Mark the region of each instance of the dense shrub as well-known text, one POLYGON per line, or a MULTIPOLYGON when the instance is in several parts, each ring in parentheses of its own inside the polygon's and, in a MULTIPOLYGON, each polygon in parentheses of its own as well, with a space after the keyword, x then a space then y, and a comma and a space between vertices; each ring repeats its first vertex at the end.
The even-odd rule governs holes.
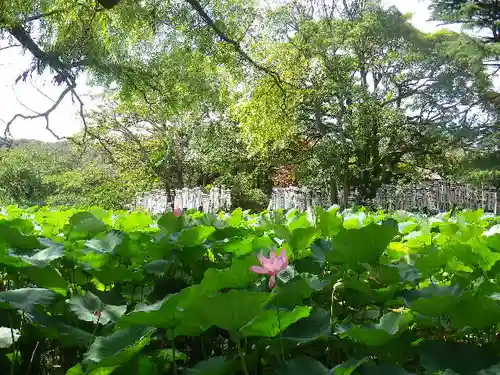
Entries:
POLYGON ((499 350, 497 335, 500 318, 499 287, 500 231, 495 219, 478 212, 461 212, 452 218, 447 215, 429 218, 400 212, 391 214, 317 209, 314 219, 306 214, 274 212, 249 215, 238 209, 231 214, 167 214, 156 220, 144 213, 114 212, 99 209, 56 211, 45 208, 21 209, 6 207, 0 217, 0 367, 2 374, 100 374, 192 374, 285 374, 289 375, 346 374, 491 374, 498 372, 499 350), (273 258, 273 250, 285 256, 271 264, 259 254, 273 258), (268 280, 277 274, 275 286, 268 280))

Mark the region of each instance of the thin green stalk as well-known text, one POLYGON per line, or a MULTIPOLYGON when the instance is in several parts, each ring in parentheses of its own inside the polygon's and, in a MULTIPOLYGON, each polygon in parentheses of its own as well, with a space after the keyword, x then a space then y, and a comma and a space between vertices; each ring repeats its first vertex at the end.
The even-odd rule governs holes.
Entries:
POLYGON ((239 354, 242 364, 242 368, 244 372, 245 375, 249 375, 249 372, 244 358, 243 353, 240 342, 240 340, 239 339, 237 345, 239 354))
POLYGON ((205 352, 204 342, 203 338, 200 338, 201 343, 201 347, 203 355, 205 360, 207 359, 206 350, 205 352))
POLYGON ((10 328, 12 342, 12 346, 14 351, 12 360, 11 362, 10 375, 14 375, 15 371, 15 364, 17 361, 17 352, 15 339, 14 334, 12 321, 11 317, 10 312, 6 315, 8 315, 8 317, 10 328))
POLYGON ((279 310, 279 303, 278 294, 276 300, 277 305, 276 310, 277 314, 277 318, 279 333, 279 338, 281 354, 281 358, 283 362, 285 362, 285 358, 284 351, 282 334, 281 323, 280 315, 279 310))
POLYGON ((23 326, 25 318, 24 312, 25 311, 21 312, 21 319, 19 331, 22 331, 23 330, 23 326))
POLYGON ((26 375, 28 375, 30 374, 33 361, 40 342, 38 340, 37 342, 31 356, 30 360, 26 373, 26 375))
POLYGON ((175 357, 176 353, 175 342, 174 330, 172 327, 172 338, 171 342, 172 348, 173 368, 173 371, 174 375, 177 375, 177 371, 176 356, 175 357))
POLYGON ((131 304, 132 307, 134 303, 134 302, 136 287, 137 287, 135 283, 134 282, 132 289, 131 304))
POLYGON ((497 330, 495 326, 490 330, 490 343, 492 343, 492 344, 497 342, 497 330))
POLYGON ((98 318, 93 331, 93 335, 92 333, 94 340, 95 338, 99 324, 100 319, 102 312, 98 316, 98 318))
POLYGON ((332 290, 331 296, 330 315, 330 332, 333 328, 334 318, 334 311, 335 293, 335 285, 333 285, 332 290))

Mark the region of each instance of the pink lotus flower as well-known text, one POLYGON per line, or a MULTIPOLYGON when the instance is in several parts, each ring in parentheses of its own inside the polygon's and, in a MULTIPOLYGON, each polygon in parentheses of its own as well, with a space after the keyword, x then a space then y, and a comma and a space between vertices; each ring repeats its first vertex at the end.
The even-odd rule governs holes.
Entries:
POLYGON ((183 212, 182 213, 182 209, 178 208, 177 208, 173 210, 173 215, 177 217, 181 216, 183 212))
POLYGON ((266 258, 262 253, 257 256, 261 264, 261 267, 257 266, 252 266, 249 270, 258 274, 266 274, 270 276, 269 281, 269 288, 274 288, 276 281, 276 275, 280 272, 288 267, 288 258, 286 255, 286 251, 282 248, 280 255, 276 256, 274 251, 270 251, 270 257, 266 258))

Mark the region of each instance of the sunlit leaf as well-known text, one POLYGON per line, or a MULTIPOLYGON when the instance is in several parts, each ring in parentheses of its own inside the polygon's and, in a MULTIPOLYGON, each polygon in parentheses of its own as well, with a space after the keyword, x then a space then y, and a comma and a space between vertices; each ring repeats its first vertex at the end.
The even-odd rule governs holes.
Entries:
POLYGON ((100 299, 91 292, 87 292, 84 296, 75 296, 68 300, 67 303, 71 311, 75 313, 79 319, 99 324, 105 325, 109 322, 117 322, 127 309, 126 305, 121 306, 109 305, 104 304, 100 299))
POLYGON ((0 349, 3 348, 7 348, 9 347, 20 338, 21 335, 19 330, 17 329, 13 329, 6 327, 0 327, 0 349))
POLYGON ((40 305, 45 306, 50 304, 54 300, 56 296, 55 292, 47 289, 41 288, 20 288, 22 289, 17 289, 0 292, 0 301, 5 302, 13 308, 28 311, 32 310, 36 305, 40 305))

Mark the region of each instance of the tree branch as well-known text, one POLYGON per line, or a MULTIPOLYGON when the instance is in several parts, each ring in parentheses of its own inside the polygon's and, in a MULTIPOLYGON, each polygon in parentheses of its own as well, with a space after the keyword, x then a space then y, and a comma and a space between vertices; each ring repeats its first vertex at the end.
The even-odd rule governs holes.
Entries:
POLYGON ((185 0, 198 14, 205 22, 208 26, 212 28, 215 33, 224 41, 229 44, 232 45, 236 52, 245 60, 257 69, 267 74, 272 77, 281 90, 284 91, 281 80, 279 74, 262 65, 258 63, 254 60, 244 51, 239 43, 235 40, 231 38, 221 30, 203 8, 200 3, 196 0, 185 0))
MULTIPOLYGON (((84 127, 83 134, 83 138, 80 144, 81 145, 85 146, 87 135, 94 139, 98 141, 98 142, 102 147, 108 155, 109 159, 113 162, 115 162, 112 152, 104 140, 99 136, 92 131, 90 129, 85 118, 84 109, 84 104, 80 97, 73 88, 71 91, 72 95, 79 103, 79 115, 82 121, 84 127)), ((72 137, 71 139, 73 142, 78 143, 72 137)))
MULTIPOLYGON (((11 136, 10 128, 16 119, 21 118, 26 120, 30 120, 40 118, 44 118, 46 122, 46 129, 58 140, 63 139, 56 134, 50 129, 49 118, 50 114, 54 111, 69 92, 74 92, 76 85, 75 78, 70 66, 62 62, 57 54, 49 53, 42 50, 23 26, 19 24, 10 26, 7 22, 6 30, 20 43, 20 46, 30 51, 35 58, 44 63, 58 73, 55 79, 57 83, 66 83, 67 87, 63 90, 57 100, 55 100, 50 108, 44 112, 31 115, 24 115, 19 113, 13 116, 6 124, 4 132, 5 137, 11 136)), ((5 21, 0 17, 0 21, 5 21)), ((53 11, 48 13, 55 14, 53 11)))
POLYGON ((40 113, 30 108, 21 101, 15 92, 14 91, 14 96, 19 104, 23 107, 30 112, 35 113, 33 114, 38 114, 40 113))
POLYGON ((54 15, 62 13, 72 9, 78 5, 79 4, 75 4, 75 5, 69 7, 58 9, 53 10, 46 13, 35 15, 24 19, 23 23, 26 23, 38 20, 42 18, 48 17, 54 15))
POLYGON ((16 47, 21 47, 21 45, 19 44, 15 44, 13 45, 9 45, 4 47, 0 47, 0 51, 16 47))
POLYGON ((50 115, 57 107, 68 93, 76 86, 72 85, 67 87, 63 90, 58 98, 54 103, 47 111, 33 115, 29 115, 17 114, 12 117, 10 121, 7 122, 4 132, 4 137, 8 137, 11 136, 10 128, 16 119, 21 118, 27 120, 31 120, 39 118, 45 118, 46 122, 46 127, 57 139, 61 139, 61 137, 56 136, 50 128, 49 125, 48 119, 50 115))
MULTIPOLYGON (((75 86, 75 78, 71 71, 71 67, 63 63, 56 54, 47 53, 41 49, 24 28, 22 25, 11 25, 6 27, 6 30, 20 43, 22 47, 30 51, 35 58, 43 62, 49 66, 60 75, 58 82, 66 82, 70 86, 75 86)), ((0 21, 2 21, 1 17, 0 21)))
POLYGON ((37 87, 30 81, 31 86, 47 99, 53 103, 55 102, 54 100, 42 91, 37 87))
MULTIPOLYGON (((282 91, 284 91, 279 74, 258 63, 254 60, 245 52, 237 41, 231 38, 219 28, 197 0, 185 0, 198 14, 205 22, 222 40, 231 45, 241 57, 257 69, 271 76, 275 81, 282 91)), ((116 6, 121 0, 98 0, 103 7, 108 10, 116 6)))

